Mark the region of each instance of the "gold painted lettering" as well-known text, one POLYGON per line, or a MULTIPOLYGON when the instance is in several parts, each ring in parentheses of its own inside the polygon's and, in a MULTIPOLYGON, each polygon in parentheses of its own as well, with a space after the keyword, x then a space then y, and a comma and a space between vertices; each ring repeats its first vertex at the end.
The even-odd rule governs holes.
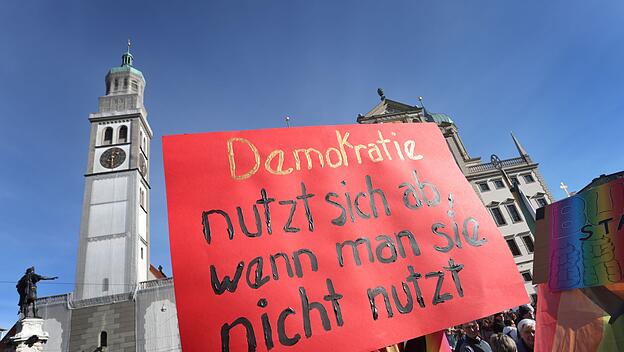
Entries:
POLYGON ((357 159, 359 164, 363 163, 362 162, 361 156, 360 154, 360 150, 363 149, 367 149, 367 146, 363 145, 356 145, 354 146, 357 159))
POLYGON ((379 140, 375 141, 378 143, 382 145, 385 153, 388 159, 388 160, 392 160, 392 158, 387 148, 387 146, 386 144, 390 142, 390 140, 383 137, 383 136, 380 130, 378 130, 379 140))
POLYGON ((382 162, 383 160, 383 156, 382 158, 381 152, 377 145, 373 143, 370 143, 368 146, 371 148, 368 150, 368 154, 372 162, 382 162), (374 157, 373 157, 373 151, 378 156, 374 157))
POLYGON ((227 140, 229 166, 232 178, 236 180, 241 180, 246 179, 250 177, 258 171, 260 164, 260 156, 256 147, 248 140, 244 138, 236 137, 227 140), (233 142, 241 142, 247 145, 254 154, 255 163, 253 168, 247 172, 241 175, 236 175, 236 167, 234 151, 233 146, 233 142))
POLYGON ((343 161, 342 158, 341 154, 339 150, 333 147, 331 147, 326 150, 326 160, 328 165, 332 168, 336 168, 342 166, 343 161), (337 155, 338 159, 337 163, 334 164, 331 159, 330 154, 333 151, 337 155))
POLYGON ((265 162, 265 169, 272 174, 279 175, 286 175, 292 173, 293 168, 289 168, 283 171, 284 153, 282 150, 276 149, 269 154, 265 162), (278 156, 277 163, 277 169, 272 169, 271 163, 275 156, 278 156))
MULTIPOLYGON (((403 161, 405 160, 400 147, 399 143, 395 140, 392 141, 395 147, 396 151, 399 156, 399 158, 403 161)), ((396 133, 394 132, 391 133, 393 137, 396 137, 396 133)))
POLYGON ((313 148, 308 148, 306 149, 294 149, 293 153, 295 160, 295 166, 296 170, 301 170, 301 162, 299 157, 299 153, 301 152, 305 153, 305 156, 307 160, 307 168, 308 170, 312 169, 313 164, 312 163, 311 153, 314 152, 318 157, 320 164, 323 169, 324 165, 324 161, 323 156, 321 152, 313 148))
POLYGON ((411 140, 407 140, 404 144, 404 149, 406 154, 409 159, 414 160, 419 160, 423 158, 423 156, 419 154, 418 155, 414 155, 415 143, 415 141, 411 140))
POLYGON ((347 141, 349 136, 349 132, 346 132, 343 139, 338 130, 335 130, 339 146, 343 161, 344 161, 344 166, 348 166, 348 158, 345 150, 345 146, 353 149, 353 146, 347 141))

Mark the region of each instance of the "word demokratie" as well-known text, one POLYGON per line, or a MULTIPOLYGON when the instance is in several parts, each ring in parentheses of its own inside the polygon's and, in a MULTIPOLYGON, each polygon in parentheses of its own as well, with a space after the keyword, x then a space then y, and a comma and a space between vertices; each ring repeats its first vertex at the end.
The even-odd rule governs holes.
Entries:
MULTIPOLYGON (((276 175, 287 175, 302 169, 302 159, 306 160, 307 170, 311 170, 316 164, 322 168, 326 166, 333 168, 348 166, 350 154, 352 161, 354 156, 358 164, 362 164, 363 160, 369 159, 373 163, 393 160, 393 156, 401 161, 410 160, 419 160, 424 157, 415 151, 416 141, 409 139, 401 142, 394 139, 389 139, 383 136, 382 132, 378 130, 378 139, 372 143, 358 144, 352 144, 348 141, 349 131, 342 135, 340 131, 336 130, 337 146, 329 147, 323 152, 315 148, 300 148, 291 150, 294 161, 293 167, 284 167, 286 152, 280 149, 275 149, 264 158, 264 168, 270 173, 276 175)), ((249 178, 257 172, 261 165, 262 157, 255 145, 247 139, 239 137, 227 139, 228 158, 231 177, 236 180, 241 180, 249 178), (235 143, 245 146, 253 153, 254 163, 252 169, 240 174, 236 164, 237 156, 234 149, 235 143)), ((396 137, 396 132, 391 132, 392 137, 396 137)))

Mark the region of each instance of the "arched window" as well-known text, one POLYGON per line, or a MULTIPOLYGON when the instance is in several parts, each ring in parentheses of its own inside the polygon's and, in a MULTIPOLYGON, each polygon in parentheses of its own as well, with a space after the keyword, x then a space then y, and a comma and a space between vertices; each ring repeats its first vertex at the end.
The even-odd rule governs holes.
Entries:
POLYGON ((114 82, 114 88, 115 92, 117 89, 118 91, 119 85, 118 79, 115 79, 114 82))
POLYGON ((118 137, 118 143, 125 143, 127 142, 128 134, 128 130, 127 126, 123 125, 122 125, 119 130, 118 137))
POLYGON ((146 208, 145 203, 145 192, 142 187, 141 189, 140 187, 140 204, 144 209, 146 208))
POLYGON ((113 138, 113 128, 111 127, 107 127, 104 132, 103 144, 105 145, 109 145, 112 144, 113 138))
POLYGON ((103 281, 102 285, 102 289, 104 292, 109 290, 109 280, 108 278, 104 278, 103 281))
POLYGON ((99 347, 107 347, 107 333, 106 331, 102 331, 100 334, 100 340, 99 347))
POLYGON ((126 88, 128 87, 128 78, 124 78, 124 83, 123 87, 126 88))

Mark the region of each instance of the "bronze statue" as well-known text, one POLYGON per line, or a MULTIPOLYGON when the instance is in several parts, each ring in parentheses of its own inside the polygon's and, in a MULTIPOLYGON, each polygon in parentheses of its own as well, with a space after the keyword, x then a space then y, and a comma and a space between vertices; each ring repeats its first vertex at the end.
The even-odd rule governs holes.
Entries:
POLYGON ((24 317, 29 317, 28 312, 29 305, 32 305, 32 317, 37 317, 36 301, 37 297, 37 282, 44 280, 54 280, 59 277, 45 277, 35 273, 35 268, 31 267, 26 270, 26 272, 18 282, 16 286, 20 298, 19 302, 20 312, 24 317))

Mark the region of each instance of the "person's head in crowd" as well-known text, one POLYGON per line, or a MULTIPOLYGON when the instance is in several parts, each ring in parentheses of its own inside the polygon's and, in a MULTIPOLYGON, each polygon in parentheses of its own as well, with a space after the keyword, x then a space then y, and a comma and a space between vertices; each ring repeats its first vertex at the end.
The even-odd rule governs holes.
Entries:
POLYGON ((474 339, 478 337, 479 335, 479 324, 475 321, 471 321, 462 324, 462 328, 467 336, 474 339))
POLYGON ((448 336, 454 336, 458 335, 458 333, 454 327, 450 327, 445 330, 445 334, 448 336))
POLYGON ((491 329, 492 322, 492 318, 488 316, 489 317, 484 318, 480 320, 480 327, 483 329, 491 329))
POLYGON ((500 312, 495 314, 492 316, 494 322, 500 321, 501 322, 505 321, 504 320, 504 312, 500 312))
POLYGON ((505 321, 504 319, 504 325, 507 326, 515 327, 515 323, 514 321, 510 319, 506 319, 505 321))
POLYGON ((495 320, 492 324, 492 331, 495 333, 502 333, 505 326, 503 322, 499 320, 495 320))
POLYGON ((490 346, 493 352, 517 352, 517 347, 515 341, 510 337, 506 335, 502 334, 495 334, 490 337, 490 346))
POLYGON ((515 322, 518 318, 518 314, 517 316, 516 312, 510 311, 508 314, 509 319, 510 319, 515 322))
POLYGON ((528 304, 527 304, 520 306, 518 309, 518 315, 519 319, 535 319, 534 310, 532 306, 528 304))
POLYGON ((528 347, 532 349, 534 345, 535 335, 535 324, 536 326, 535 320, 531 319, 524 319, 519 322, 517 330, 518 330, 518 334, 520 338, 524 343, 528 347))

